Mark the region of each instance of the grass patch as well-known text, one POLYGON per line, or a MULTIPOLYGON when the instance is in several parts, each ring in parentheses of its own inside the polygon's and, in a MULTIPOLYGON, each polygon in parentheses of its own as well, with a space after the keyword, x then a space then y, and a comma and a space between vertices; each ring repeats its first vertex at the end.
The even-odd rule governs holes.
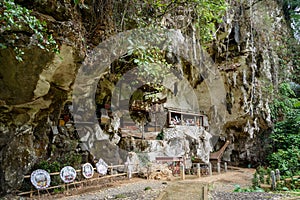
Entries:
POLYGON ((238 185, 235 185, 235 188, 233 192, 266 192, 261 188, 257 187, 253 188, 242 188, 238 185))
POLYGON ((116 199, 126 198, 126 195, 124 194, 118 194, 115 196, 115 200, 116 199))
POLYGON ((149 186, 148 186, 144 188, 145 191, 150 190, 151 190, 153 189, 149 186))

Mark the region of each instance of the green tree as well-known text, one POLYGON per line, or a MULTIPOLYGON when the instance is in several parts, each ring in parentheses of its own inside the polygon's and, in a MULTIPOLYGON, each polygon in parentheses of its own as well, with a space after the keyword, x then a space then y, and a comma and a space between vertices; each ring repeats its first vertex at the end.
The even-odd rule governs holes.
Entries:
POLYGON ((288 175, 292 172, 297 174, 297 169, 299 173, 300 153, 300 105, 299 96, 296 96, 294 92, 288 83, 281 84, 279 89, 280 95, 278 99, 276 99, 272 108, 273 113, 273 117, 279 117, 279 120, 276 122, 270 137, 272 140, 272 153, 268 157, 269 164, 271 168, 275 169, 277 168, 285 174, 288 175))
POLYGON ((296 105, 299 101, 296 96, 295 92, 291 89, 290 83, 283 83, 279 85, 278 92, 279 92, 277 98, 275 99, 274 100, 271 106, 271 114, 274 122, 275 121, 282 121, 287 114, 287 116, 294 111, 296 105))

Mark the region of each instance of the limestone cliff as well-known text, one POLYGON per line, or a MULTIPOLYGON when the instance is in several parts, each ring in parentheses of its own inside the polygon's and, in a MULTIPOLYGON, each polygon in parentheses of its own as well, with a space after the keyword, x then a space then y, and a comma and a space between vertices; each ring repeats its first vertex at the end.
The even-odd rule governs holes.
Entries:
MULTIPOLYGON (((72 101, 73 86, 79 69, 89 53, 92 49, 117 31, 114 27, 114 20, 119 19, 113 11, 113 1, 85 1, 86 8, 82 5, 75 5, 72 1, 64 0, 36 1, 30 2, 19 0, 20 4, 34 10, 34 14, 40 19, 47 21, 49 30, 51 30, 60 47, 60 54, 56 55, 51 54, 34 47, 25 48, 24 62, 19 62, 14 59, 14 53, 12 49, 0 50, 0 131, 0 156, 1 160, 0 171, 0 178, 1 192, 10 192, 20 187, 24 175, 30 173, 34 165, 42 160, 52 161, 58 158, 68 155, 87 155, 86 151, 79 143, 79 138, 85 137, 96 145, 98 143, 105 151, 110 156, 122 160, 123 153, 114 144, 106 141, 112 141, 111 135, 105 133, 97 127, 85 127, 85 134, 92 134, 94 138, 90 140, 89 136, 81 135, 71 127, 61 127, 57 131, 52 128, 58 125, 60 116, 72 101)), ((272 124, 270 114, 269 103, 273 100, 268 88, 276 89, 283 73, 290 73, 288 68, 282 69, 280 63, 284 56, 282 49, 286 48, 285 38, 290 34, 289 27, 285 20, 281 5, 276 1, 264 0, 260 1, 232 1, 223 21, 219 26, 215 40, 208 46, 207 50, 223 80, 225 95, 216 93, 212 96, 207 85, 205 72, 201 72, 202 78, 190 64, 182 64, 182 71, 187 80, 191 83, 199 100, 200 109, 209 117, 209 121, 217 120, 220 126, 214 128, 221 140, 229 139, 231 143, 223 158, 237 164, 245 164, 263 162, 265 154, 264 148, 267 143, 268 132, 272 124), (213 102, 214 98, 219 99, 226 111, 226 115, 218 113, 213 102)), ((97 96, 103 104, 107 103, 109 95, 113 90, 116 78, 112 72, 105 71, 94 77, 100 79, 97 96)), ((90 94, 87 88, 81 88, 82 96, 90 94)), ((189 94, 185 94, 180 97, 184 101, 189 102, 189 94)), ((92 102, 84 102, 88 106, 92 102)))

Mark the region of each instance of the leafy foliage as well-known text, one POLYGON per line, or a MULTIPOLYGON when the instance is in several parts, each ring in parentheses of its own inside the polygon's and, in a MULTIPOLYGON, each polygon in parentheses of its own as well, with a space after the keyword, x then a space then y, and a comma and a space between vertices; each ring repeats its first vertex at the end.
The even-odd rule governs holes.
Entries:
MULTIPOLYGON (((149 85, 152 81, 152 83, 156 83, 157 85, 161 84, 163 79, 162 79, 168 72, 171 67, 171 65, 165 61, 165 52, 161 51, 158 47, 149 48, 141 47, 140 47, 130 52, 126 55, 131 57, 132 58, 128 62, 133 62, 137 67, 137 75, 149 81, 149 85)), ((160 88, 158 85, 157 89, 159 89, 160 88)))
POLYGON ((299 101, 296 96, 294 92, 290 87, 290 84, 284 83, 280 85, 280 96, 274 103, 272 108, 273 112, 273 117, 280 117, 280 119, 276 122, 272 133, 270 137, 272 140, 272 154, 268 158, 270 167, 274 169, 278 169, 282 172, 287 175, 295 173, 299 170, 300 156, 300 116, 299 101))
POLYGON ((164 134, 162 130, 158 135, 157 134, 156 140, 163 140, 164 138, 164 134))
MULTIPOLYGON (((143 28, 145 27, 158 29, 158 27, 180 29, 185 34, 192 36, 193 35, 197 41, 204 43, 212 40, 216 33, 216 26, 222 21, 222 17, 227 8, 226 0, 214 0, 210 1, 198 0, 137 0, 132 1, 124 0, 119 2, 115 2, 114 8, 118 31, 122 31, 134 28, 143 28)), ((172 64, 168 63, 165 58, 167 53, 156 47, 137 46, 128 49, 128 53, 122 58, 127 64, 127 66, 132 66, 136 67, 138 76, 150 81, 149 82, 150 86, 161 92, 163 90, 161 83, 164 77, 172 67, 172 64)), ((132 81, 132 84, 138 84, 139 79, 132 81)), ((161 43, 157 40, 157 44, 161 43)), ((154 39, 159 40, 159 37, 154 39)))
POLYGON ((56 161, 52 162, 44 161, 42 161, 36 165, 36 169, 43 169, 50 173, 53 172, 59 172, 61 168, 61 164, 60 163, 56 161))
POLYGON ((261 188, 257 187, 251 188, 241 188, 240 185, 235 185, 235 188, 233 192, 266 192, 261 188))
POLYGON ((296 97, 295 93, 291 88, 289 83, 281 83, 279 87, 279 93, 278 97, 274 100, 271 106, 271 113, 273 120, 280 119, 286 114, 287 114, 291 113, 294 109, 294 108, 298 101, 299 102, 296 97))
POLYGON ((252 186, 254 187, 258 187, 259 185, 258 173, 256 172, 255 172, 252 179, 252 186))
MULTIPOLYGON (((63 166, 62 164, 56 161, 52 162, 50 162, 48 161, 44 160, 36 164, 34 168, 37 169, 43 169, 47 171, 48 173, 59 172, 63 166)), ((59 185, 61 182, 61 180, 59 176, 52 176, 51 179, 51 185, 59 185)))
POLYGON ((257 171, 259 175, 259 181, 264 184, 265 182, 264 175, 265 177, 266 171, 263 167, 260 166, 257 170, 257 171))
POLYGON ((294 174, 297 174, 297 170, 299 170, 300 156, 300 149, 297 147, 293 146, 289 148, 284 150, 282 149, 280 149, 269 156, 269 164, 271 168, 275 169, 279 169, 282 174, 283 175, 290 176, 294 174))
POLYGON ((89 8, 84 2, 84 0, 73 0, 74 4, 79 6, 81 8, 85 9, 89 9, 89 8))
POLYGON ((260 185, 263 184, 270 184, 270 175, 271 169, 269 168, 267 168, 260 166, 258 168, 257 166, 255 173, 253 174, 252 183, 252 188, 255 189, 260 188, 260 185))
POLYGON ((150 117, 149 112, 150 107, 154 104, 160 104, 163 100, 159 98, 159 94, 162 92, 166 93, 167 89, 163 85, 163 81, 166 76, 174 71, 172 68, 172 64, 168 63, 165 58, 167 52, 162 50, 155 46, 148 48, 143 46, 139 46, 136 48, 129 48, 128 53, 122 58, 122 62, 134 68, 130 72, 134 76, 130 76, 134 79, 131 79, 125 76, 120 79, 128 83, 129 87, 138 88, 132 95, 130 101, 130 113, 131 117, 134 121, 140 123, 142 127, 146 123, 151 121, 150 117))
MULTIPOLYGON (((70 152, 66 153, 65 153, 63 157, 58 158, 54 161, 47 160, 43 160, 35 164, 34 169, 43 169, 50 173, 59 172, 65 166, 72 166, 76 168, 79 167, 82 162, 82 157, 81 155, 70 152)), ((61 176, 56 175, 51 177, 51 185, 56 186, 54 185, 58 185, 62 183, 60 177, 61 176)), ((62 188, 56 192, 61 192, 62 189, 63 191, 63 188, 62 188)))
POLYGON ((214 36, 216 32, 216 25, 222 21, 222 17, 227 9, 227 5, 225 0, 213 0, 209 1, 203 0, 132 0, 122 0, 119 6, 115 5, 116 9, 115 10, 117 16, 120 12, 123 15, 117 20, 121 24, 117 24, 121 32, 122 31, 127 29, 145 27, 150 26, 172 28, 181 30, 186 34, 196 31, 197 39, 204 43, 210 41, 214 36))
POLYGON ((17 46, 17 41, 21 40, 20 33, 25 33, 31 35, 31 40, 29 45, 33 45, 37 46, 42 49, 49 51, 59 52, 58 47, 55 40, 53 39, 52 35, 47 33, 47 26, 46 22, 42 22, 32 15, 32 11, 28 10, 28 9, 17 4, 12 0, 4 0, 0 2, 0 21, 1 25, 0 30, 1 35, 0 39, 0 48, 6 48, 9 46, 14 46, 14 50, 16 54, 16 58, 18 61, 22 61, 22 57, 24 52, 21 48, 17 46), (2 36, 6 34, 12 34, 12 38, 6 39, 2 36))
MULTIPOLYGON (((271 171, 277 171, 273 168, 266 168, 259 166, 253 176, 252 181, 252 188, 247 188, 243 189, 238 186, 240 185, 236 185, 235 191, 238 192, 242 192, 247 191, 251 192, 253 190, 260 190, 260 187, 265 184, 270 185, 271 185, 271 171)), ((293 176, 293 173, 289 170, 285 170, 287 171, 281 171, 280 174, 280 180, 277 179, 277 174, 276 177, 276 184, 275 189, 278 191, 287 191, 291 190, 295 191, 299 191, 299 180, 298 176, 293 176), (283 177, 282 174, 286 174, 283 177), (288 173, 283 173, 286 172, 288 173)), ((295 163, 296 165, 297 167, 297 163, 295 163)))
POLYGON ((124 194, 117 194, 116 196, 115 194, 115 199, 125 198, 128 197, 124 194))
POLYGON ((275 126, 272 134, 271 137, 272 138, 274 143, 273 147, 276 151, 280 149, 287 149, 292 147, 293 146, 299 146, 300 142, 300 114, 299 110, 297 110, 292 112, 288 115, 284 121, 277 122, 275 126))
POLYGON ((298 0, 283 0, 283 5, 285 13, 286 16, 288 20, 292 20, 293 19, 298 21, 298 23, 300 19, 299 10, 300 4, 298 0))
POLYGON ((149 186, 148 186, 144 188, 145 191, 150 190, 151 190, 153 189, 149 186))

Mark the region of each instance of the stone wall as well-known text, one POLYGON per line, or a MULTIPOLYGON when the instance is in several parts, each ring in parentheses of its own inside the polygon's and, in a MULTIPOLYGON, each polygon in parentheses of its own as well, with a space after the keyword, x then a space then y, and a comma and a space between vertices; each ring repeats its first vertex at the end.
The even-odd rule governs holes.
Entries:
POLYGON ((211 51, 215 55, 215 59, 219 64, 219 68, 223 75, 224 82, 226 86, 226 100, 227 114, 222 133, 222 135, 231 141, 224 158, 235 163, 246 164, 252 164, 264 162, 264 155, 267 148, 269 130, 272 125, 270 111, 270 106, 273 96, 273 92, 277 90, 278 84, 284 76, 280 73, 290 73, 288 68, 282 68, 279 60, 283 58, 282 50, 287 47, 285 41, 290 34, 288 26, 285 21, 283 12, 281 6, 275 1, 252 1, 253 5, 249 5, 251 1, 241 1, 240 3, 236 2, 226 15, 226 21, 229 22, 222 27, 224 33, 218 36, 216 42, 212 46, 211 51), (225 36, 229 36, 229 41, 225 36))

